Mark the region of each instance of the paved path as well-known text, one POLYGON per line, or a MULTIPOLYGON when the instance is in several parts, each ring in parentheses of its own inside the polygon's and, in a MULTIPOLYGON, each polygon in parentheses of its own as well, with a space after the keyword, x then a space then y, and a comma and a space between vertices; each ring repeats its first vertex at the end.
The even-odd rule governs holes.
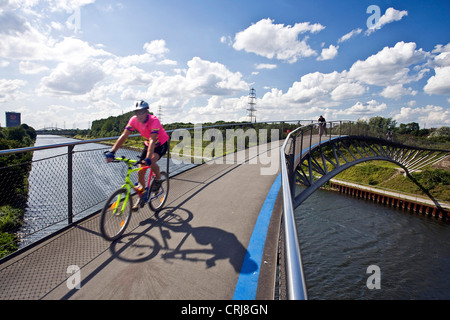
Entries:
MULTIPOLYGON (((124 237, 113 244, 104 240, 99 233, 99 219, 98 214, 0 265, 0 299, 189 299, 227 299, 240 298, 273 299, 281 205, 280 197, 277 197, 280 185, 272 187, 279 176, 279 166, 270 174, 261 175, 261 168, 269 168, 251 154, 250 158, 222 164, 218 163, 201 165, 171 179, 170 193, 166 208, 156 215, 146 207, 133 214, 132 219, 124 237), (265 237, 258 239, 252 236, 255 226, 263 224, 258 218, 262 214, 268 216, 265 227, 269 230, 265 247, 265 237), (71 266, 80 267, 80 274, 71 274, 71 266), (78 275, 81 282, 81 289, 72 288, 76 283, 78 275), (272 198, 267 202, 268 195, 272 188, 272 198)), ((279 143, 272 151, 272 160, 279 162, 279 143)))

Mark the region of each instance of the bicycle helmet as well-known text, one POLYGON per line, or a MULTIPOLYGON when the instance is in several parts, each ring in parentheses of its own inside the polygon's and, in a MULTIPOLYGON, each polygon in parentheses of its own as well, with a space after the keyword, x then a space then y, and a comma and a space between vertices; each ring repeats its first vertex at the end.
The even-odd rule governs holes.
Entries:
POLYGON ((135 103, 135 110, 149 109, 149 104, 146 102, 142 100, 140 100, 135 103))

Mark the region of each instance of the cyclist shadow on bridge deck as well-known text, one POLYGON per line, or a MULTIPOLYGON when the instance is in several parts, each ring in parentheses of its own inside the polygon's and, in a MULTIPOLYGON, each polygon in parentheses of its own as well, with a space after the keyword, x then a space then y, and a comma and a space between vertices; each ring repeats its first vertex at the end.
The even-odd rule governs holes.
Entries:
MULTIPOLYGON (((168 207, 141 222, 136 228, 129 233, 124 234, 121 238, 111 243, 109 249, 111 256, 88 275, 82 279, 81 287, 83 287, 94 278, 99 272, 116 259, 129 263, 143 263, 160 257, 163 261, 178 260, 189 261, 194 263, 204 261, 206 269, 213 268, 218 260, 228 260, 236 273, 254 273, 259 266, 250 258, 243 269, 243 262, 247 252, 246 248, 242 245, 234 234, 218 228, 206 226, 194 227, 189 223, 193 218, 192 212, 179 207, 168 207), (183 249, 184 245, 189 249, 183 249)), ((72 289, 63 296, 63 300, 70 299, 78 290, 72 289)))
POLYGON ((245 269, 241 269, 244 258, 247 252, 246 248, 242 245, 234 234, 218 228, 206 226, 194 227, 189 223, 193 218, 192 212, 179 207, 170 207, 162 210, 146 220, 141 222, 139 226, 150 225, 144 232, 125 234, 122 238, 111 245, 111 250, 114 256, 121 260, 129 262, 140 262, 151 259, 158 255, 160 251, 166 251, 161 254, 161 258, 166 261, 177 259, 195 262, 204 261, 206 269, 216 266, 216 261, 228 259, 236 273, 251 273, 257 270, 257 264, 253 261, 245 265, 245 269), (149 232, 155 228, 159 229, 159 236, 154 234, 150 236, 149 232), (121 250, 120 243, 124 243, 129 248, 126 250, 121 250), (194 242, 188 240, 191 236, 196 241, 194 242), (183 245, 187 245, 190 249, 183 249, 183 245), (131 248, 137 249, 131 254, 131 248))

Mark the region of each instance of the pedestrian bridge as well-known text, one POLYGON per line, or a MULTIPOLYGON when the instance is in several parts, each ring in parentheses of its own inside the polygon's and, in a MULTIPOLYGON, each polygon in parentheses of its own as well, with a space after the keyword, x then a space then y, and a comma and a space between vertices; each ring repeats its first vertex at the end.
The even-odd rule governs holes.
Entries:
MULTIPOLYGON (((271 138, 270 142, 258 138, 257 144, 225 156, 208 157, 204 164, 196 166, 186 163, 175 163, 175 154, 170 161, 161 160, 161 165, 171 172, 169 197, 165 209, 157 213, 152 212, 146 207, 133 214, 129 225, 123 237, 114 243, 103 240, 99 232, 99 212, 105 199, 123 183, 124 172, 120 164, 106 164, 102 153, 107 147, 97 145, 108 139, 69 143, 56 146, 0 151, 0 157, 14 155, 24 152, 61 148, 61 155, 48 157, 40 156, 33 160, 26 208, 28 216, 20 229, 16 230, 24 247, 0 261, 0 299, 115 299, 243 300, 284 298, 293 299, 307 299, 307 293, 293 211, 310 194, 337 173, 359 162, 378 159, 396 162, 410 172, 423 164, 430 164, 449 154, 449 152, 410 147, 383 139, 383 133, 355 124, 340 122, 328 123, 328 133, 320 136, 316 124, 298 126, 302 122, 294 121, 295 130, 285 122, 276 124, 247 124, 245 130, 255 130, 259 138, 262 128, 273 129, 280 139, 271 138), (301 194, 295 194, 295 182, 304 183, 308 187, 301 194), (280 274, 280 282, 276 280, 277 268, 280 274), (286 129, 291 131, 285 139, 286 129)), ((0 169, 0 178, 13 186, 19 165, 0 169)), ((220 150, 216 146, 219 131, 214 131, 215 139, 210 140, 212 150, 220 150)), ((119 155, 133 157, 137 154, 123 149, 119 155)), ((206 132, 209 128, 202 128, 204 141, 209 136, 206 132)))

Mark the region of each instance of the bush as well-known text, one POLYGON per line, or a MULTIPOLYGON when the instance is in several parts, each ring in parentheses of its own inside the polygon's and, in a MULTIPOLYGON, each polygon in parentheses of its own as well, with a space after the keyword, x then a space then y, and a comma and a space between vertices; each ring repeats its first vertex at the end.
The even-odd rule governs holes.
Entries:
POLYGON ((17 237, 13 234, 6 233, 0 232, 0 259, 14 252, 18 249, 17 241, 17 237))
POLYGON ((446 186, 450 185, 450 173, 448 170, 436 169, 426 169, 421 172, 417 173, 413 173, 413 175, 422 186, 429 190, 435 188, 439 186, 446 186))
POLYGON ((0 259, 14 252, 18 249, 18 237, 12 232, 16 232, 21 225, 24 213, 24 211, 19 209, 12 208, 11 206, 2 206, 0 209, 0 259))
POLYGON ((22 220, 24 215, 24 211, 20 209, 14 208, 9 205, 4 206, 0 207, 0 232, 12 232, 17 231, 17 230, 22 224, 22 220))

